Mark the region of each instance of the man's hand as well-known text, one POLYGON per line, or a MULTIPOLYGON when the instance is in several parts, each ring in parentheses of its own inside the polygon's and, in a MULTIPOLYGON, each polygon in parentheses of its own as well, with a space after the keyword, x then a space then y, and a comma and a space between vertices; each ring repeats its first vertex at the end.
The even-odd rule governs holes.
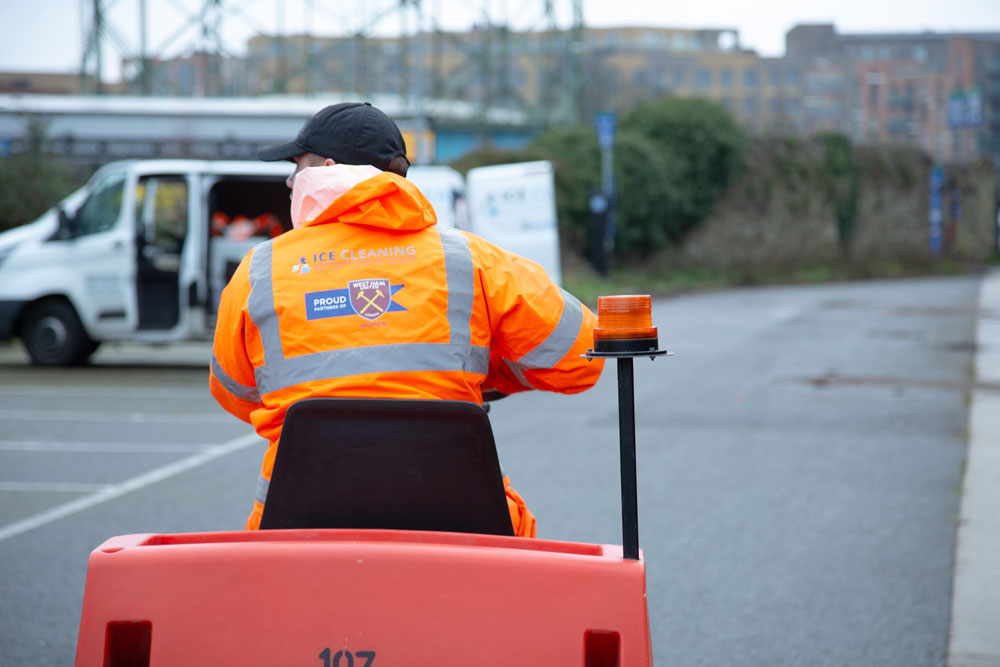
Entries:
POLYGON ((484 402, 496 401, 506 397, 508 394, 503 393, 495 389, 488 388, 486 389, 481 389, 482 398, 484 402))

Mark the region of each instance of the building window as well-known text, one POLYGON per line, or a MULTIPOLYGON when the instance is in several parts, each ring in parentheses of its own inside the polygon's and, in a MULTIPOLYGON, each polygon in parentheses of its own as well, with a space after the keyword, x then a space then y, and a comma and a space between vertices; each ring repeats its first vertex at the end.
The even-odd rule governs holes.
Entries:
POLYGON ((743 85, 746 87, 755 87, 758 83, 758 75, 757 70, 753 69, 746 69, 743 73, 743 85))
POLYGON ((514 65, 512 68, 512 83, 517 87, 521 88, 527 85, 528 78, 526 70, 522 67, 518 65, 514 65))
POLYGON ((782 73, 780 69, 776 68, 770 70, 770 80, 771 84, 776 85, 780 85, 782 78, 782 73))
POLYGON ((786 71, 785 81, 787 85, 795 86, 799 84, 799 72, 794 69, 790 69, 786 71))
POLYGON ((888 44, 883 44, 878 47, 878 54, 879 60, 891 60, 891 48, 888 44))
POLYGON ((196 74, 194 66, 189 63, 181 63, 177 68, 177 86, 179 91, 184 94, 189 94, 193 93, 195 85, 196 74))
POLYGON ((609 84, 612 89, 617 90, 622 82, 622 74, 618 69, 614 68, 610 68, 607 72, 607 80, 609 84))
POLYGON ((918 45, 913 47, 912 52, 912 58, 919 62, 926 62, 928 59, 928 50, 926 46, 922 45, 918 45))
POLYGON ((673 79, 672 81, 675 86, 682 86, 686 81, 686 74, 684 70, 680 68, 675 68, 672 73, 673 79))
POLYGON ((752 115, 757 113, 758 107, 758 99, 755 97, 748 97, 743 99, 743 110, 745 114, 752 115))
POLYGON ((863 45, 860 50, 861 60, 864 61, 869 62, 874 60, 874 48, 870 45, 863 45))
POLYGON ((717 38, 717 47, 723 51, 732 51, 737 47, 738 41, 736 33, 731 31, 720 32, 717 38))
POLYGON ((722 86, 727 87, 731 87, 733 82, 733 77, 732 70, 728 68, 723 68, 720 73, 720 82, 722 86))
POLYGON ((708 88, 711 84, 711 71, 705 68, 699 68, 696 73, 695 78, 695 85, 700 88, 708 88))

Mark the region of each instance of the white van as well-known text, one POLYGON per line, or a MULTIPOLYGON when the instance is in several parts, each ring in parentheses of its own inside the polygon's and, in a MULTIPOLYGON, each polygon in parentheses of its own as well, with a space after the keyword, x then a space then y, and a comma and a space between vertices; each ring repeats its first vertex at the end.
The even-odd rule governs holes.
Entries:
POLYGON ((284 183, 292 167, 286 163, 173 160, 142 160, 110 163, 97 171, 86 185, 32 223, 0 235, 0 340, 20 335, 33 362, 39 365, 71 365, 81 363, 104 341, 131 341, 156 343, 212 337, 219 296, 242 257, 257 243, 290 228, 289 191, 284 183))

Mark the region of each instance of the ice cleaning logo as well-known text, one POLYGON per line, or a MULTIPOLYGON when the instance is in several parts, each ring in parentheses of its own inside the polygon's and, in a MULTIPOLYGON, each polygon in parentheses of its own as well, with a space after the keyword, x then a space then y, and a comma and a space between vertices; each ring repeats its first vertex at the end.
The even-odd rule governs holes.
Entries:
POLYGON ((387 312, 397 312, 406 311, 406 308, 392 301, 392 296, 406 286, 403 284, 391 285, 388 279, 365 279, 367 280, 348 281, 348 288, 309 293, 305 295, 306 314, 308 320, 312 320, 349 315, 358 315, 367 320, 372 321, 377 319, 387 312))
POLYGON ((311 269, 307 263, 305 257, 300 257, 300 263, 293 265, 292 270, 293 273, 298 273, 301 275, 308 273, 311 269))

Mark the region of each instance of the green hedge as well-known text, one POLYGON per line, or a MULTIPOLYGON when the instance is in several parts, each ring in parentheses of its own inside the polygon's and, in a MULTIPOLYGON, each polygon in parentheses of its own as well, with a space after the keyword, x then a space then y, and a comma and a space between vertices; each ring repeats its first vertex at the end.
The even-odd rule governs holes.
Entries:
POLYGON ((0 161, 0 231, 33 221, 56 203, 86 182, 87 176, 72 169, 49 153, 46 126, 41 120, 33 119, 28 122, 29 149, 23 153, 3 157, 0 161))
MULTIPOLYGON (((739 169, 745 136, 729 112, 722 106, 704 99, 667 98, 638 106, 622 118, 613 156, 617 196, 616 254, 619 258, 645 257, 681 237, 707 217, 739 169)), ((601 154, 593 126, 577 125, 546 130, 522 151, 504 152, 488 147, 452 164, 463 173, 474 166, 542 159, 555 163, 558 222, 565 242, 585 255, 590 223, 588 196, 601 188, 601 154)))

